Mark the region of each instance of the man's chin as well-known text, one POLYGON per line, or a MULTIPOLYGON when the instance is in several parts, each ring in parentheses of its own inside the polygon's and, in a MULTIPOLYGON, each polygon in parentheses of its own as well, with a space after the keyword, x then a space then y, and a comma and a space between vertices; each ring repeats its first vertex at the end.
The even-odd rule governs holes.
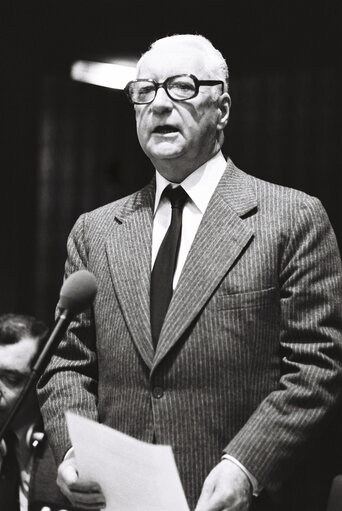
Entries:
POLYGON ((167 143, 161 143, 163 144, 158 144, 158 146, 152 148, 148 155, 151 159, 155 161, 162 160, 176 159, 182 156, 183 152, 182 148, 178 147, 175 147, 174 145, 167 143))

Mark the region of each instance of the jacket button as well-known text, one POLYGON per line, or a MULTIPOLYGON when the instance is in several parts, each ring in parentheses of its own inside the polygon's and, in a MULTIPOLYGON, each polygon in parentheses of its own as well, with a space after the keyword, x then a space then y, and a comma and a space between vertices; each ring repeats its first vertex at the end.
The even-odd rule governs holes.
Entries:
POLYGON ((159 399, 164 396, 164 390, 160 387, 154 387, 152 391, 152 394, 154 398, 159 399))

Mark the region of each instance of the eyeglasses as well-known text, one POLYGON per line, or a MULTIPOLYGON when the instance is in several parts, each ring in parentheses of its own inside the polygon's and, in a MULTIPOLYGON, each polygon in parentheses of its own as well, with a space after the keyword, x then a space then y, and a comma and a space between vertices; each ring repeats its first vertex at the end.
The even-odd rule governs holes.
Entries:
POLYGON ((151 79, 138 79, 128 82, 124 90, 130 101, 134 104, 149 104, 155 99, 158 89, 163 88, 171 99, 175 101, 183 101, 191 99, 198 95, 200 85, 207 85, 211 86, 218 85, 222 85, 222 93, 224 89, 224 83, 220 80, 198 80, 193 74, 183 74, 169 77, 163 83, 158 83, 151 79))

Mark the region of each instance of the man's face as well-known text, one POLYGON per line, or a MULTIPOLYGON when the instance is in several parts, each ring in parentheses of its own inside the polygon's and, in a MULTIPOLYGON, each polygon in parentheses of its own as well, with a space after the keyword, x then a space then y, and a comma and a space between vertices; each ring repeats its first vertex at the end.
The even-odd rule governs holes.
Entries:
MULTIPOLYGON (((18 398, 24 386, 26 379, 30 373, 32 361, 37 352, 38 346, 37 340, 27 337, 23 337, 18 343, 5 345, 0 345, 0 425, 5 420, 9 411, 18 398)), ((20 427, 31 422, 37 412, 35 393, 31 392, 26 398, 15 419, 14 427, 20 427)))
MULTIPOLYGON (((213 87, 207 86, 200 86, 198 95, 192 99, 181 102, 174 101, 168 96, 163 88, 159 88, 156 97, 152 103, 145 105, 135 105, 136 120, 138 137, 141 147, 161 174, 168 179, 179 182, 205 162, 218 151, 217 131, 223 129, 225 122, 221 126, 223 114, 228 118, 229 106, 229 94, 221 94, 222 87, 218 85, 213 87)), ((182 50, 178 47, 174 48, 171 44, 163 49, 155 49, 145 54, 141 61, 138 74, 138 78, 152 79, 159 83, 171 76, 182 74, 193 74, 199 79, 219 79, 210 75, 206 69, 208 64, 203 53, 197 49, 186 47, 182 50)))

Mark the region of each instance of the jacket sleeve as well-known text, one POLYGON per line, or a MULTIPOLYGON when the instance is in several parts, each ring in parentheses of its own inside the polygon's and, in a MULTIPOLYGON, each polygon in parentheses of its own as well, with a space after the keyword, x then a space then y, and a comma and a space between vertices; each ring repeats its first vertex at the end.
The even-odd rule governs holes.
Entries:
POLYGON ((342 387, 341 362, 342 358, 342 302, 341 261, 336 239, 325 210, 318 199, 309 197, 297 207, 296 220, 290 228, 287 245, 279 259, 280 317, 280 334, 279 345, 281 372, 278 388, 265 398, 242 428, 226 447, 225 452, 239 460, 256 478, 271 496, 276 494, 289 475, 294 464, 299 461, 310 438, 318 435, 337 407, 342 387))
MULTIPOLYGON (((95 332, 92 307, 76 316, 69 326, 65 336, 58 346, 45 371, 38 382, 37 391, 46 433, 58 464, 62 460, 66 452, 71 446, 65 421, 64 412, 69 410, 94 420, 97 420, 97 364, 95 346, 95 332)), ((65 269, 65 279, 72 273, 81 269, 87 269, 87 249, 85 238, 87 215, 82 215, 75 224, 69 236, 67 246, 68 254, 65 269)))

